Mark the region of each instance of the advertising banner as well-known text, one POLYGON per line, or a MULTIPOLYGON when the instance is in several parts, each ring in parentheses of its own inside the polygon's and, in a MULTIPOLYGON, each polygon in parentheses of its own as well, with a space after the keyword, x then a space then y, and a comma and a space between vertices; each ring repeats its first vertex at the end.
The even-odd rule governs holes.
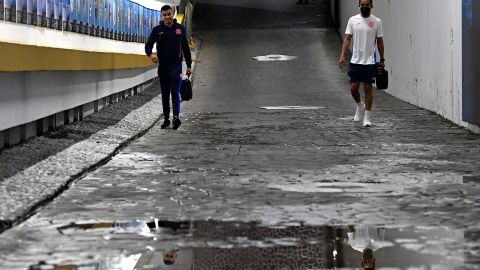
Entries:
POLYGON ((62 0, 62 10, 61 14, 62 18, 62 29, 65 30, 70 30, 70 28, 68 26, 68 24, 70 20, 70 13, 71 15, 70 8, 70 0, 62 0))
POLYGON ((93 26, 94 28, 95 22, 95 6, 94 8, 95 2, 97 0, 85 0, 87 1, 88 19, 87 23, 88 23, 90 29, 92 29, 93 26))
POLYGON ((47 0, 46 3, 46 26, 49 28, 53 28, 54 26, 54 0, 47 0))
POLYGON ((114 6, 114 1, 112 0, 107 0, 107 22, 106 27, 110 32, 113 28, 113 24, 114 6))
POLYGON ((145 10, 143 6, 139 6, 139 23, 140 21, 139 28, 139 36, 143 38, 144 36, 145 25, 145 21, 144 10, 145 10))
POLYGON ((121 33, 122 32, 123 12, 123 6, 124 8, 123 0, 116 0, 117 8, 116 26, 115 30, 117 33, 121 33))
POLYGON ((5 20, 9 21, 16 22, 16 0, 4 0, 5 12, 5 20))
POLYGON ((77 20, 79 21, 80 25, 84 26, 88 24, 88 4, 87 0, 76 0, 79 1, 79 5, 77 11, 77 20))
POLYGON ((95 27, 93 28, 97 28, 99 26, 99 22, 98 18, 99 14, 99 0, 91 0, 93 1, 92 3, 93 7, 92 14, 93 16, 91 21, 91 25, 95 27))
POLYGON ((17 6, 16 14, 17 12, 16 18, 18 23, 28 24, 27 23, 27 0, 16 0, 16 8, 17 6))
POLYGON ((121 16, 120 31, 122 34, 122 38, 125 42, 127 33, 126 32, 127 22, 126 24, 127 16, 127 10, 126 12, 127 6, 127 1, 125 0, 120 0, 121 4, 122 2, 121 16))
POLYGON ((27 24, 33 25, 37 25, 37 0, 27 0, 27 24))
POLYGON ((54 16, 54 28, 56 29, 60 29, 62 28, 61 24, 62 18, 61 19, 62 5, 62 0, 54 0, 54 12, 53 10, 54 16))
POLYGON ((78 32, 77 19, 77 8, 78 10, 77 0, 66 0, 69 1, 67 11, 69 13, 68 18, 68 30, 76 32, 78 32))
POLYGON ((36 0, 37 4, 37 26, 47 27, 46 26, 46 0, 36 0))
POLYGON ((139 5, 135 3, 133 3, 132 12, 132 33, 135 37, 138 36, 138 11, 139 5))
POLYGON ((4 20, 4 13, 5 9, 4 4, 4 0, 0 0, 0 20, 4 20))
MULTIPOLYGON (((129 38, 132 33, 130 31, 130 21, 132 17, 130 13, 132 9, 132 3, 129 1, 125 0, 125 10, 126 14, 125 19, 125 34, 126 32, 129 38)), ((130 41, 130 40, 131 39, 127 40, 130 41)))
POLYGON ((148 19, 148 10, 147 8, 143 8, 143 35, 146 39, 147 35, 148 19))

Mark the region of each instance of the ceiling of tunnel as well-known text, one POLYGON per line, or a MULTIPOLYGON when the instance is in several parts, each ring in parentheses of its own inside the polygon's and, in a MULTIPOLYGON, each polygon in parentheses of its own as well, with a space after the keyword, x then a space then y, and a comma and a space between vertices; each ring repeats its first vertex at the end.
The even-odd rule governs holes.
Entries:
POLYGON ((262 10, 281 11, 286 11, 284 12, 292 11, 292 3, 296 3, 296 0, 289 1, 269 0, 231 0, 227 1, 223 0, 197 0, 197 2, 207 4, 223 6, 237 7, 246 8, 250 8, 262 10))

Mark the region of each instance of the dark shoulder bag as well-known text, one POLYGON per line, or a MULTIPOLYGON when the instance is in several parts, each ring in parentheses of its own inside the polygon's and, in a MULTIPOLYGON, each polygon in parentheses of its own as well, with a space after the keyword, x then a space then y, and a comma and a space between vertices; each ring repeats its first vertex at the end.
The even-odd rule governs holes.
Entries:
POLYGON ((190 80, 190 76, 185 76, 181 83, 180 94, 181 98, 183 101, 187 101, 191 100, 193 95, 192 90, 192 85, 190 80))
POLYGON ((384 90, 388 89, 388 71, 384 68, 379 66, 378 69, 376 79, 376 85, 378 90, 384 90))

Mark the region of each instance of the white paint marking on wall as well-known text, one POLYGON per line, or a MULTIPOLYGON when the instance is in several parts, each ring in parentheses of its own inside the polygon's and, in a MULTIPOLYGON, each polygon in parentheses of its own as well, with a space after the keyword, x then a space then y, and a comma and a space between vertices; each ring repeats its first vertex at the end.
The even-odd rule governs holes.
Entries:
POLYGON ((298 58, 295 56, 282 55, 274 54, 270 54, 272 55, 258 56, 252 58, 258 61, 290 61, 298 58))

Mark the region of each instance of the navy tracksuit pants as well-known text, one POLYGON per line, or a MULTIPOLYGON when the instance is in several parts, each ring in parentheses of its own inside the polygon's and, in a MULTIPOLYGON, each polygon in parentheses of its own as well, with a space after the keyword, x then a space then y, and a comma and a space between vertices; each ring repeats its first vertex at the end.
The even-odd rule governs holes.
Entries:
POLYGON ((173 117, 179 117, 180 111, 180 89, 182 80, 181 75, 181 66, 166 71, 159 69, 158 74, 160 81, 161 92, 162 100, 163 113, 165 119, 169 119, 170 111, 170 94, 172 98, 173 117))

